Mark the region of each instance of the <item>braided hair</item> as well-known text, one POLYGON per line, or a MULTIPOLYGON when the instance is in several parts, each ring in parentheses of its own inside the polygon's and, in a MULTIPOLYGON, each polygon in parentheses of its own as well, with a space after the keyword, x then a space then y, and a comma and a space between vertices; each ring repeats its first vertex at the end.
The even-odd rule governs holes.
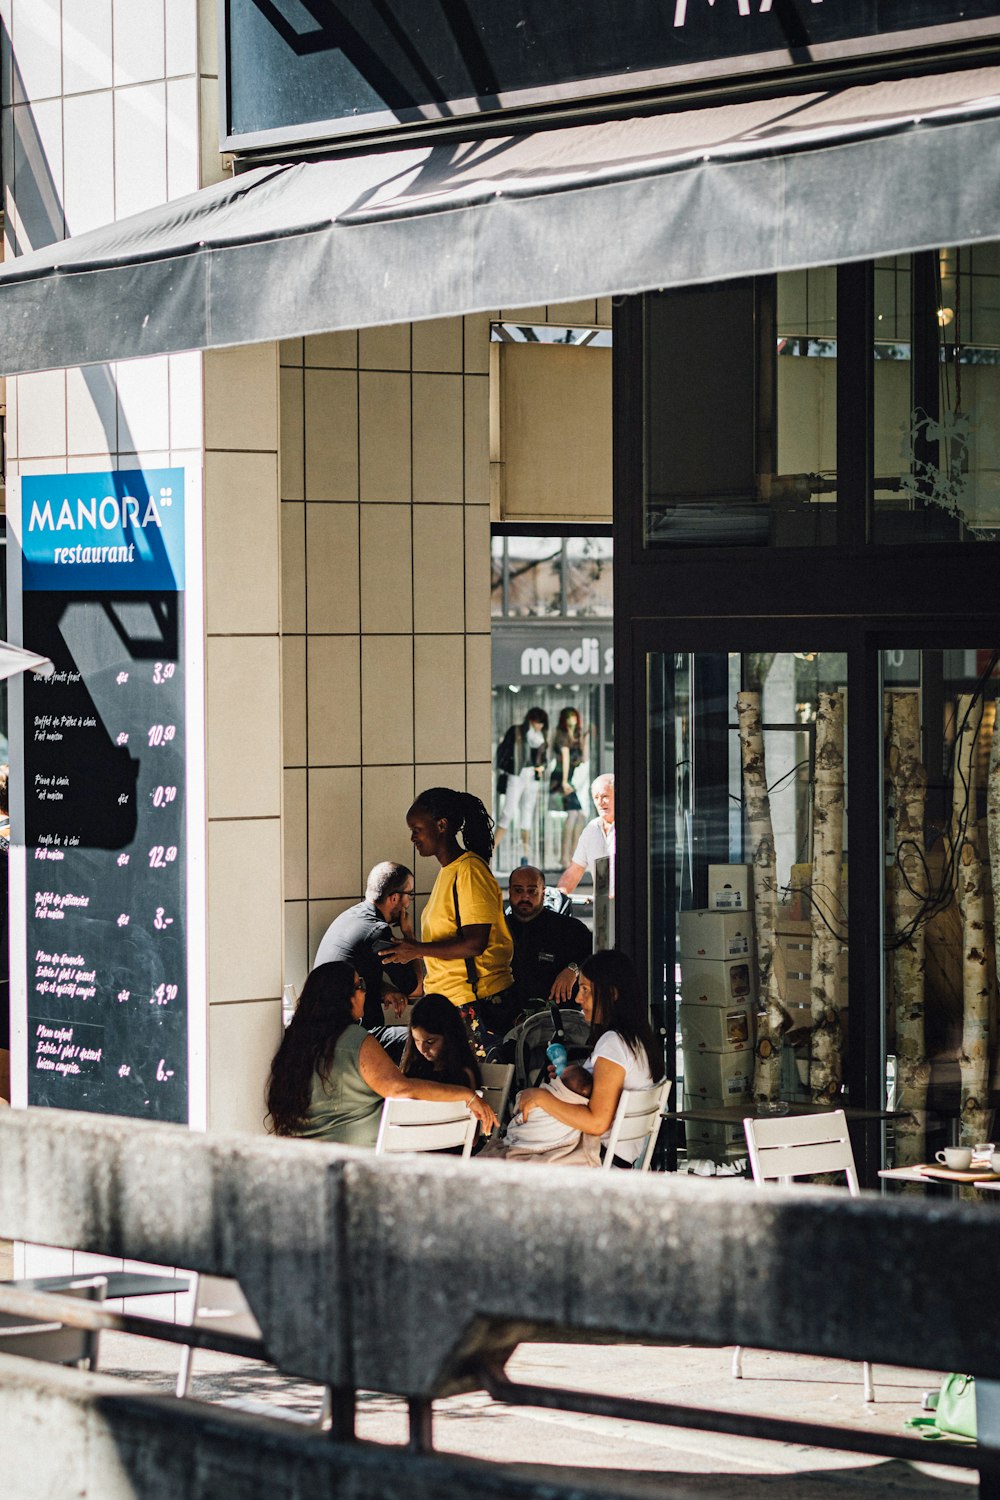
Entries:
POLYGON ((421 811, 436 820, 447 822, 449 833, 456 838, 460 832, 464 847, 489 864, 494 846, 494 822, 482 801, 474 794, 443 787, 434 787, 420 793, 408 812, 421 811))

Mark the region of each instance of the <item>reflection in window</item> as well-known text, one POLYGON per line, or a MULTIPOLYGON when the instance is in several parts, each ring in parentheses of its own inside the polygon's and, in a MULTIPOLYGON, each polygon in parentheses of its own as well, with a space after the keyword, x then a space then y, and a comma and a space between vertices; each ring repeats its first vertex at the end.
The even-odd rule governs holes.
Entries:
POLYGON ((524 618, 613 617, 613 544, 610 536, 545 537, 534 535, 509 535, 491 539, 491 612, 493 617, 524 618))
POLYGON ((994 906, 992 893, 1000 881, 1000 785, 996 717, 999 652, 967 650, 887 651, 882 656, 886 734, 886 1029, 897 1108, 906 1112, 894 1125, 894 1166, 932 1161, 935 1150, 954 1143, 973 1146, 988 1137, 992 1119, 990 1035, 996 1030, 997 996, 993 947, 994 906))
POLYGON ((808 652, 657 654, 650 658, 651 927, 654 963, 661 957, 666 987, 674 971, 678 995, 679 1063, 683 1108, 696 1114, 685 1126, 688 1156, 723 1161, 746 1153, 738 1113, 751 1099, 827 1104, 841 1093, 847 1033, 846 655, 808 652), (732 1106, 734 1121, 696 1117, 732 1106), (675 931, 675 951, 663 947, 661 932, 675 931), (672 887, 669 910, 658 903, 672 887))

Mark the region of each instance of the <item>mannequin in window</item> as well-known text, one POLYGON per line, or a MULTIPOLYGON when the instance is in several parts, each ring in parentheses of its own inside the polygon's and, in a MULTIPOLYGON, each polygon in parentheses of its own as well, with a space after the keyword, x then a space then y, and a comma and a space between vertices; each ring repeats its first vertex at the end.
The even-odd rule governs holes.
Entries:
POLYGON ((510 726, 497 749, 498 791, 502 791, 504 799, 496 833, 496 843, 516 821, 520 830, 522 850, 521 865, 530 863, 532 824, 541 780, 545 773, 548 760, 548 714, 538 706, 529 709, 521 724, 510 726))

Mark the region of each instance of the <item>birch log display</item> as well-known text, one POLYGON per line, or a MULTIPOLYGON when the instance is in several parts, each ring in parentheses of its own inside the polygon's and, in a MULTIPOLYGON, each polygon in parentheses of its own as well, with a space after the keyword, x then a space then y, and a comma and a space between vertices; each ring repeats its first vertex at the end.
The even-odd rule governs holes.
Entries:
POLYGON ((961 1143, 970 1146, 985 1138, 988 1115, 990 998, 986 921, 986 896, 983 866, 978 847, 976 809, 976 743, 982 716, 982 698, 962 693, 957 699, 953 784, 952 829, 958 902, 962 920, 962 965, 963 1027, 960 1057, 961 1103, 960 1111, 961 1143))
POLYGON ((760 693, 747 691, 737 694, 737 711, 748 840, 748 857, 753 869, 754 897, 754 921, 757 950, 758 994, 763 1014, 759 1022, 754 1075, 754 1095, 765 1102, 777 1099, 780 1091, 782 1035, 791 1023, 784 1004, 781 966, 774 963, 778 893, 775 850, 766 772, 760 693))
POLYGON ((813 847, 811 916, 811 1017, 810 1088, 814 1102, 829 1103, 838 1095, 842 1079, 843 1032, 840 1019, 839 964, 842 945, 837 929, 842 925, 841 879, 842 875, 844 808, 844 700, 842 692, 818 692, 812 818, 813 847))
POLYGON ((919 697, 915 690, 888 694, 890 709, 888 757, 889 780, 895 816, 895 880, 892 895, 892 971, 895 1017, 897 1108, 907 1111, 895 1124, 895 1166, 913 1165, 925 1161, 926 1111, 930 1071, 925 1034, 926 944, 921 911, 926 897, 925 830, 927 772, 921 759, 919 697))

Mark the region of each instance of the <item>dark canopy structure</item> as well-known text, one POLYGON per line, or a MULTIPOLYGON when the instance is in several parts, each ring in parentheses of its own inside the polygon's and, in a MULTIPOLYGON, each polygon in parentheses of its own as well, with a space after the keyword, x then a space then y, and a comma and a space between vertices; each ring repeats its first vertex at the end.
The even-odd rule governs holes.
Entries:
POLYGON ((1000 68, 985 68, 501 136, 255 168, 220 185, 9 261, 0 274, 0 373, 10 374, 188 349, 222 347, 340 329, 547 303, 863 259, 1000 237, 1000 68))

